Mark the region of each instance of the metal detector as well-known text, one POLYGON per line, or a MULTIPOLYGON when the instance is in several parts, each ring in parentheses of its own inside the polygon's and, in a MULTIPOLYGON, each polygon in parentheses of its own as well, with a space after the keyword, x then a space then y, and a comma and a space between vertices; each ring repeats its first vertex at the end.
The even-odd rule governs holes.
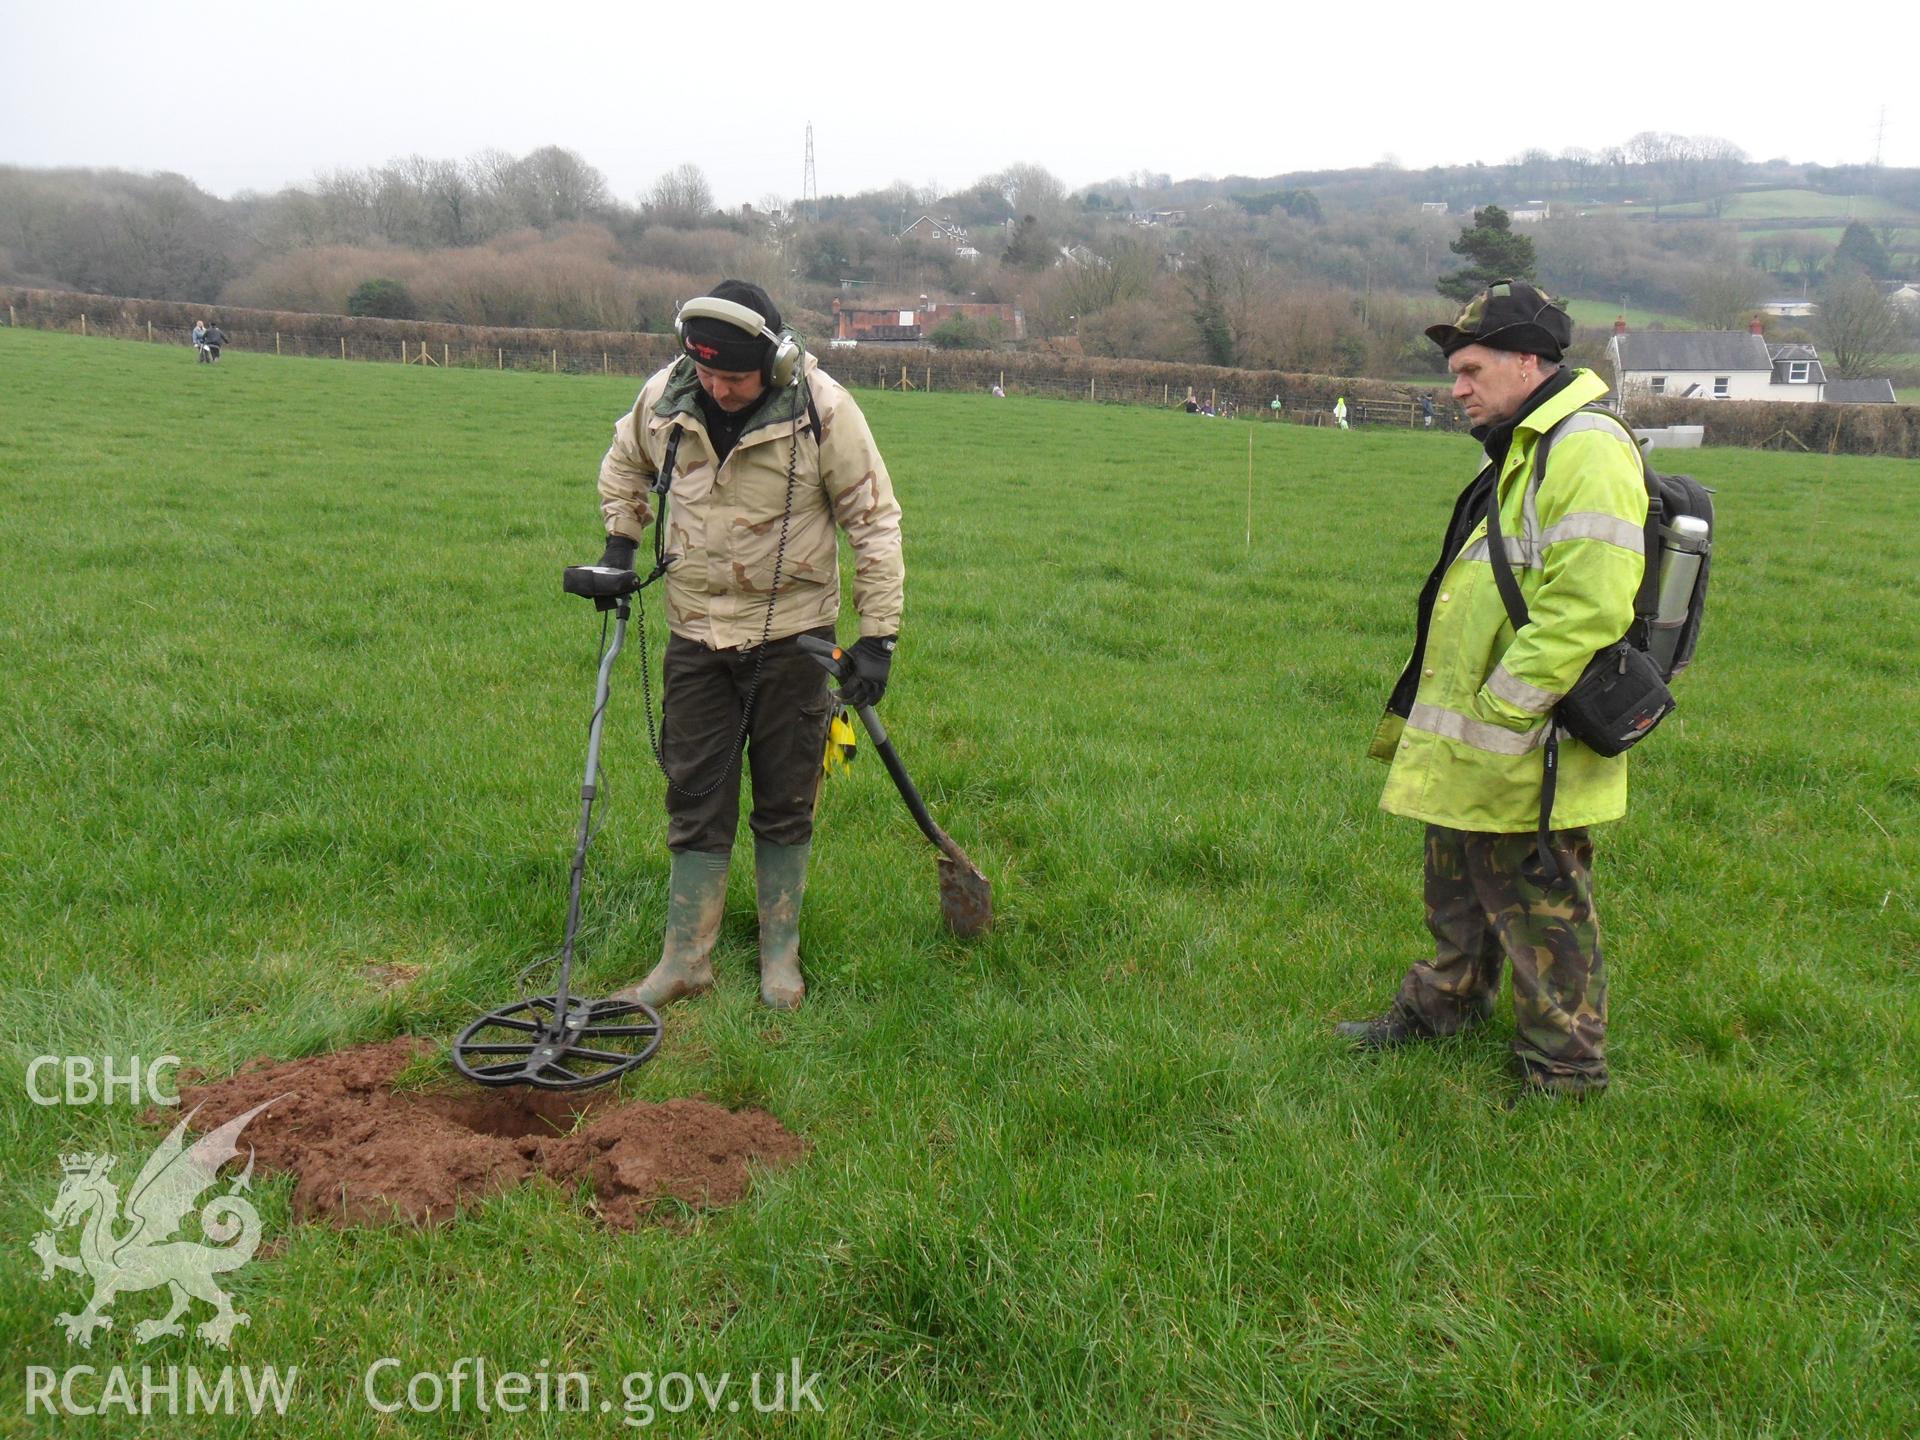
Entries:
POLYGON ((588 1000, 571 994, 570 985, 587 852, 594 833, 591 822, 599 771, 599 755, 611 670, 624 642, 634 594, 646 583, 633 571, 595 565, 567 567, 562 578, 565 592, 594 600, 597 610, 614 613, 612 645, 603 645, 590 730, 564 940, 560 951, 526 968, 521 978, 558 959, 557 987, 553 994, 525 998, 480 1017, 462 1032, 453 1046, 453 1064, 464 1077, 486 1086, 528 1085, 549 1091, 582 1089, 615 1081, 651 1058, 661 1045, 662 1027, 658 1013, 640 1001, 588 1000))

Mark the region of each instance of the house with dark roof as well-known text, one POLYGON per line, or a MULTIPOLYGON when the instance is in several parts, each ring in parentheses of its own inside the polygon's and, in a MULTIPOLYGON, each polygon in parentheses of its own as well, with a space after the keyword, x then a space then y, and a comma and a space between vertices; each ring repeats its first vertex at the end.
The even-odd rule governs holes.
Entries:
POLYGON ((1828 403, 1851 404, 1873 403, 1878 404, 1896 404, 1897 398, 1892 380, 1888 378, 1857 380, 1833 380, 1826 383, 1824 397, 1828 403))
POLYGON ((1825 368, 1813 346, 1808 344, 1790 343, 1770 347, 1773 364, 1772 382, 1777 385, 1793 385, 1812 384, 1822 390, 1812 398, 1825 398, 1823 391, 1828 382, 1825 368))
POLYGON ((1608 348, 1618 394, 1647 397, 1810 402, 1822 401, 1828 382, 1823 364, 1813 346, 1800 344, 1769 345, 1757 318, 1746 331, 1653 331, 1629 335, 1624 320, 1617 321, 1608 348))
POLYGON ((899 239, 917 239, 952 246, 955 254, 965 260, 979 259, 980 251, 971 244, 967 230, 963 227, 955 225, 949 220, 941 220, 924 214, 900 232, 899 239))

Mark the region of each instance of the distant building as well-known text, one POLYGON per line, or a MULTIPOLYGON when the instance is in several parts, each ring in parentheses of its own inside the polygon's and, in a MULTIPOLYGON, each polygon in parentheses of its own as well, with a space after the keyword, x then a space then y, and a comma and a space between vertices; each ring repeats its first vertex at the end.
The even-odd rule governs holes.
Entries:
POLYGON ((1444 201, 1431 201, 1429 202, 1421 202, 1420 209, 1422 214, 1438 215, 1443 216, 1449 212, 1449 203, 1444 201))
POLYGON ((1805 318, 1813 316, 1818 310, 1817 302, 1804 297, 1788 297, 1764 300, 1759 307, 1766 314, 1780 318, 1805 318))
POLYGON ((1768 344, 1757 317, 1746 331, 1663 331, 1629 335, 1624 320, 1616 321, 1609 348, 1618 393, 1624 396, 1772 401, 1810 403, 1895 403, 1891 380, 1830 381, 1815 346, 1800 343, 1768 344))
POLYGON ((1913 309, 1920 309, 1920 282, 1906 282, 1891 287, 1888 296, 1889 301, 1904 308, 1913 309))
POLYGON ((1513 223, 1541 223, 1551 218, 1551 208, 1547 201, 1534 200, 1511 211, 1509 217, 1513 223))
POLYGON ((953 243, 964 242, 967 238, 966 229, 924 214, 900 232, 899 238, 937 239, 953 243))
POLYGON ((1864 403, 1897 404, 1897 397, 1891 378, 1851 380, 1832 380, 1826 385, 1824 398, 1828 403, 1859 404, 1864 403))
POLYGON ((831 304, 836 326, 832 341, 843 346, 849 342, 862 344, 885 343, 906 344, 923 343, 932 330, 950 319, 965 318, 979 322, 983 327, 998 324, 1003 339, 1012 341, 1025 340, 1024 313, 1013 304, 931 302, 923 295, 914 309, 846 307, 837 297, 831 304))
POLYGON ((922 215, 900 233, 899 240, 912 239, 951 246, 955 255, 966 260, 977 260, 981 252, 971 244, 967 230, 947 220, 937 219, 928 215, 922 215))

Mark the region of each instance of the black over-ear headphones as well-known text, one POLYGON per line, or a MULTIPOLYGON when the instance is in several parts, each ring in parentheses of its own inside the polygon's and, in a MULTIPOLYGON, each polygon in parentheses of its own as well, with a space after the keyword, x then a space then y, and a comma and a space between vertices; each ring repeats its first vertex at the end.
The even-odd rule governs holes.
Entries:
POLYGON ((687 320, 701 318, 719 320, 751 334, 763 337, 771 343, 761 370, 763 381, 771 388, 784 389, 796 382, 805 350, 792 331, 784 329, 776 334, 757 311, 732 301, 709 296, 691 299, 681 307, 674 321, 674 332, 684 345, 684 327, 687 320))

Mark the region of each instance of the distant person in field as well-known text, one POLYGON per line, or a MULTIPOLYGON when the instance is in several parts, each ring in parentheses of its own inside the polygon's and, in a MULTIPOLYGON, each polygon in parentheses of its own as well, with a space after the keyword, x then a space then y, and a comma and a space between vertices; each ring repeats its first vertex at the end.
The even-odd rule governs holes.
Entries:
POLYGON ((1184 410, 1190 414, 1198 414, 1201 410, 1201 404, 1194 390, 1190 385, 1184 403, 1184 410))
POLYGON ((1339 429, 1345 430, 1349 428, 1347 404, 1344 396, 1338 396, 1332 412, 1339 429))
POLYGON ((1433 398, 1430 392, 1422 392, 1420 403, 1423 420, 1423 428, 1432 428, 1435 414, 1435 408, 1433 398))
POLYGON ((197 319, 192 330, 192 342, 197 352, 203 343, 207 328, 204 320, 197 319))
POLYGON ((1608 417, 1575 413, 1608 393, 1597 375, 1561 363, 1572 329, 1568 313, 1529 283, 1508 280, 1474 298, 1455 321, 1424 332, 1441 347, 1486 462, 1455 503, 1438 559, 1419 596, 1413 654, 1395 687, 1369 753, 1391 764, 1381 808, 1425 823, 1425 911, 1436 954, 1411 966, 1386 1014, 1337 1028, 1362 1048, 1378 1049, 1455 1035, 1491 1017, 1506 961, 1513 969, 1513 1059, 1524 1093, 1590 1094, 1606 1086, 1607 987, 1591 885, 1594 852, 1589 827, 1624 815, 1627 757, 1607 758, 1563 734, 1544 864, 1539 843, 1549 714, 1595 654, 1627 632, 1642 571, 1647 496, 1638 453, 1623 429, 1608 417), (1515 634, 1488 560, 1486 515, 1490 495, 1497 496, 1502 534, 1530 618, 1515 634), (1533 462, 1543 433, 1562 421, 1544 479, 1533 462))
POLYGON ((651 486, 667 475, 665 603, 670 634, 664 658, 663 755, 671 873, 662 957, 649 975, 619 995, 658 1007, 712 985, 711 953, 719 934, 738 816, 742 742, 751 777, 761 999, 773 1009, 795 1009, 804 999, 799 923, 831 709, 827 673, 797 646, 802 634, 834 640, 841 593, 836 527, 851 541, 860 636, 847 650, 853 673, 839 689, 847 705, 876 705, 885 693, 901 623, 904 585, 900 514, 885 464, 858 405, 787 332, 772 299, 757 285, 727 279, 680 311, 681 356, 647 380, 631 410, 618 420, 598 477, 607 542, 601 565, 628 569, 653 517, 651 486))
POLYGON ((227 343, 227 337, 216 322, 208 327, 203 338, 205 351, 211 362, 219 361, 222 346, 227 343))

